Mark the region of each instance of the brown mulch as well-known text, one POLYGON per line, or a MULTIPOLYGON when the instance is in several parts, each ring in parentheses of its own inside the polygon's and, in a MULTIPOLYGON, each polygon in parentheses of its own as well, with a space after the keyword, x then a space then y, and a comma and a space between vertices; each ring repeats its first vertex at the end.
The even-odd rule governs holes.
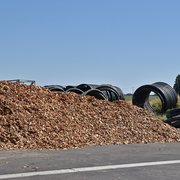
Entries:
POLYGON ((147 143, 164 142, 180 142, 180 131, 166 124, 160 120, 153 118, 151 114, 145 110, 132 105, 124 101, 119 101, 111 102, 104 100, 98 100, 93 97, 87 96, 82 96, 72 93, 53 93, 43 87, 35 86, 31 86, 19 83, 13 83, 5 81, 0 81, 0 149, 58 149, 73 148, 96 145, 113 144, 147 143))

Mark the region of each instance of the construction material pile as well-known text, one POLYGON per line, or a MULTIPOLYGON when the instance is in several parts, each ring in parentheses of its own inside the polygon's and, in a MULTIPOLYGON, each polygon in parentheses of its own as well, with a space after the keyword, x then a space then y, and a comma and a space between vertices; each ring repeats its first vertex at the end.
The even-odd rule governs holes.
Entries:
POLYGON ((160 142, 180 142, 180 135, 179 131, 165 123, 152 117, 150 113, 138 107, 130 105, 124 101, 118 101, 110 102, 106 100, 98 100, 91 96, 82 96, 72 93, 53 93, 43 87, 31 86, 19 83, 13 83, 2 81, 0 83, 0 149, 46 149, 71 148, 95 145, 112 144, 147 143, 160 142))

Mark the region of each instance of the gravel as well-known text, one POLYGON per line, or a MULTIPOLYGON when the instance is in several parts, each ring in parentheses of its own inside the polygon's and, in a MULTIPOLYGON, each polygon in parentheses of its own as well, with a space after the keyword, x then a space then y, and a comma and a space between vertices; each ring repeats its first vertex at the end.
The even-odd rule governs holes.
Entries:
POLYGON ((152 114, 143 109, 132 105, 124 101, 118 101, 110 102, 106 100, 98 100, 90 96, 81 96, 74 93, 66 93, 62 92, 58 93, 53 93, 43 87, 26 85, 19 83, 15 83, 4 81, 0 81, 0 149, 57 149, 78 148, 86 146, 90 146, 110 144, 131 144, 133 143, 180 142, 180 131, 172 127, 160 120, 153 118, 152 114))

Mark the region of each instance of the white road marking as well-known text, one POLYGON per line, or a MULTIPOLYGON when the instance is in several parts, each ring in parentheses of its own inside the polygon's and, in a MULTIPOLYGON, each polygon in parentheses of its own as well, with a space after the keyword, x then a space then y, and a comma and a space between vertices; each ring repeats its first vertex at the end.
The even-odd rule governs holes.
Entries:
POLYGON ((51 175, 66 174, 73 173, 84 172, 97 171, 106 170, 121 169, 128 168, 143 167, 152 166, 165 165, 176 164, 180 164, 180 160, 172 160, 168 161, 164 161, 150 162, 137 163, 127 164, 111 165, 99 166, 91 167, 73 168, 68 169, 54 170, 45 171, 33 172, 29 172, 13 174, 8 174, 0 175, 0 179, 4 179, 21 178, 25 177, 40 176, 51 175))

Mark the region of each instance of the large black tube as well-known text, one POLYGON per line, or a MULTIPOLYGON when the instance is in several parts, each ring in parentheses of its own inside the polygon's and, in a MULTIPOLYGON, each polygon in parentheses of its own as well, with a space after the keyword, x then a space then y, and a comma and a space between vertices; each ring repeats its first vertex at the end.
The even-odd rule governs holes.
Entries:
POLYGON ((44 87, 50 90, 51 91, 60 92, 64 92, 64 87, 59 85, 45 85, 44 87))
POLYGON ((72 85, 68 85, 66 86, 65 87, 65 91, 72 88, 73 88, 77 87, 72 85))
POLYGON ((124 94, 122 90, 118 87, 116 86, 112 86, 115 88, 119 95, 120 99, 121 100, 125 100, 124 94))
POLYGON ((97 89, 89 89, 88 91, 84 92, 83 96, 84 95, 87 96, 85 95, 93 96, 97 99, 102 100, 107 100, 107 99, 103 92, 97 89))
POLYGON ((180 115, 176 115, 176 116, 171 117, 165 120, 164 122, 167 123, 172 126, 176 128, 180 128, 180 115))
POLYGON ((84 92, 85 92, 91 89, 95 89, 98 85, 94 84, 79 84, 79 85, 75 87, 79 89, 80 89, 84 92))
POLYGON ((118 87, 110 85, 101 85, 97 87, 96 88, 96 89, 101 90, 107 98, 109 101, 120 100, 124 100, 124 95, 121 89, 118 87))
POLYGON ((166 97, 168 102, 167 105, 167 109, 169 109, 174 108, 173 104, 175 103, 176 105, 177 101, 177 94, 175 90, 169 85, 163 82, 159 82, 152 84, 155 85, 155 86, 160 88, 165 91, 164 92, 164 93, 166 97))
POLYGON ((73 87, 75 88, 70 88, 65 91, 68 92, 73 92, 77 94, 81 94, 79 95, 83 94, 83 91, 80 89, 73 87))
POLYGON ((179 115, 180 117, 180 108, 175 108, 167 110, 166 115, 167 118, 171 118, 171 117, 179 115))
POLYGON ((144 85, 140 87, 134 92, 132 100, 133 105, 137 105, 138 106, 146 109, 150 111, 150 112, 157 113, 157 111, 150 105, 149 98, 151 92, 154 92, 159 98, 161 102, 162 106, 160 110, 160 113, 164 113, 169 109, 176 107, 177 99, 177 95, 174 89, 169 85, 163 82, 156 82, 156 83, 149 85, 144 85))

